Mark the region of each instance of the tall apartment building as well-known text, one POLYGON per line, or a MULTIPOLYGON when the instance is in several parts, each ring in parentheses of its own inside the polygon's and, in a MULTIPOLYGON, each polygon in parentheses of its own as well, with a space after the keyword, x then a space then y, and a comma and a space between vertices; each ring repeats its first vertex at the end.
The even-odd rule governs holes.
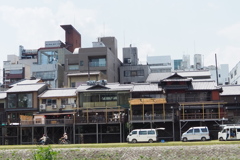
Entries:
POLYGON ((202 69, 203 65, 202 56, 201 54, 195 54, 194 57, 194 69, 198 70, 202 69))
POLYGON ((132 47, 130 44, 130 47, 127 47, 123 48, 123 64, 124 65, 120 66, 120 83, 123 84, 129 84, 133 82, 140 83, 141 83, 145 82, 150 72, 150 69, 148 65, 142 65, 138 64, 138 52, 137 47, 132 47))
POLYGON ((171 72, 172 68, 172 63, 171 56, 148 56, 147 59, 147 63, 150 67, 151 73, 156 73, 167 72, 171 72))
POLYGON ((233 70, 232 68, 229 74, 230 85, 231 84, 240 84, 240 60, 233 68, 233 70))
POLYGON ((225 85, 229 84, 229 65, 227 64, 220 64, 222 65, 218 66, 217 71, 216 73, 216 66, 210 66, 206 68, 210 71, 211 75, 211 79, 216 80, 214 81, 218 82, 218 85, 225 85), (216 74, 218 74, 218 80, 216 75, 216 74))
POLYGON ((182 69, 185 70, 190 70, 190 55, 183 55, 182 64, 182 69))
POLYGON ((86 81, 96 81, 100 80, 105 79, 109 82, 119 82, 119 73, 118 69, 121 64, 121 62, 118 58, 117 45, 117 41, 115 37, 100 37, 97 42, 93 42, 93 47, 89 48, 76 48, 74 52, 74 54, 68 55, 66 55, 65 62, 65 73, 64 86, 67 86, 76 87, 83 83, 86 83, 86 81))

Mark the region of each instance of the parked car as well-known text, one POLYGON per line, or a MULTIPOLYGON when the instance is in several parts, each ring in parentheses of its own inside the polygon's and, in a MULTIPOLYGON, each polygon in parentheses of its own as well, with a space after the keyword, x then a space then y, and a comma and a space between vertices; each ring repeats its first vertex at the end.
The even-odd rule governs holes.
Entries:
POLYGON ((201 126, 197 127, 192 127, 187 130, 187 131, 182 134, 181 139, 183 142, 190 141, 200 140, 203 141, 210 140, 210 136, 208 127, 206 126, 201 126))
POLYGON ((131 131, 127 137, 126 141, 129 142, 135 143, 140 142, 147 142, 152 143, 157 141, 158 134, 157 130, 165 130, 165 128, 158 128, 156 129, 136 129, 131 131))
POLYGON ((232 125, 230 126, 224 126, 222 130, 219 132, 218 133, 218 137, 219 141, 228 140, 240 140, 240 126, 238 125, 232 125), (230 133, 227 139, 227 131, 230 133))

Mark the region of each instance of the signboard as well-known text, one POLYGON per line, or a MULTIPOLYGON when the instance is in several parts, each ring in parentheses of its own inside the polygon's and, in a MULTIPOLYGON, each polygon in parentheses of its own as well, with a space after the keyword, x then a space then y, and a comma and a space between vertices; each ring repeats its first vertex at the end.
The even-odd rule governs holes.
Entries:
POLYGON ((59 40, 57 41, 45 41, 45 48, 52 47, 60 47, 62 42, 59 40))

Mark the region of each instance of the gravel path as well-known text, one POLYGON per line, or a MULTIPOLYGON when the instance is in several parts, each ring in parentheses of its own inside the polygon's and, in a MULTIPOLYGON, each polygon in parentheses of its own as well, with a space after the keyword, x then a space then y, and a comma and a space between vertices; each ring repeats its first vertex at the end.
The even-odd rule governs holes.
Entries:
MULTIPOLYGON (((235 160, 240 159, 240 144, 238 145, 210 145, 188 146, 167 146, 145 147, 132 147, 110 148, 72 148, 52 149, 57 152, 58 150, 57 159, 70 160, 91 160, 95 159, 102 160, 145 160, 162 160, 160 159, 169 160, 187 160, 191 159, 196 160, 194 159, 201 160, 235 160)), ((22 160, 33 159, 33 154, 34 150, 25 149, 27 150, 0 150, 0 159, 7 159, 7 158, 15 160, 22 160)))

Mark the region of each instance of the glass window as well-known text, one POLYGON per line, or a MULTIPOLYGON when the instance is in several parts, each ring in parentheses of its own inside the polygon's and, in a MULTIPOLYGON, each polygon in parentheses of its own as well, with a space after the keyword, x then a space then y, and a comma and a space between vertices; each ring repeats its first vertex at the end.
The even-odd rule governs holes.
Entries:
POLYGON ((83 66, 84 65, 83 61, 80 61, 80 66, 83 66))
POLYGON ((32 102, 32 94, 30 93, 22 93, 18 95, 18 107, 23 108, 32 108, 33 107, 32 102))
POLYGON ((130 77, 130 71, 124 71, 124 77, 130 77))
POLYGON ((132 135, 135 134, 137 134, 137 131, 132 131, 132 135))
POLYGON ((68 99, 66 98, 62 99, 61 100, 61 104, 63 105, 67 105, 68 103, 68 99))
POLYGON ((76 87, 76 83, 75 82, 71 82, 71 87, 76 87))
POLYGON ((193 133, 193 129, 191 129, 186 133, 193 133))
POLYGON ((68 65, 68 70, 79 70, 79 65, 68 65))
POLYGON ((206 128, 202 128, 201 131, 204 132, 208 132, 206 128))
POLYGON ((147 135, 147 131, 139 131, 139 135, 147 135))
POLYGON ((53 64, 57 63, 58 59, 58 51, 56 50, 52 50, 47 51, 40 51, 40 62, 38 63, 43 64, 53 64))
POLYGON ((8 108, 16 108, 17 107, 17 103, 15 102, 17 102, 17 98, 16 94, 8 94, 7 98, 8 102, 8 108))
POLYGON ((93 58, 95 59, 90 59, 89 62, 89 66, 91 67, 95 67, 106 66, 106 58, 93 58))
POLYGON ((46 104, 46 99, 42 99, 42 104, 46 104))
POLYGON ((41 77, 41 79, 45 80, 54 79, 55 78, 55 74, 54 71, 47 71, 43 72, 33 72, 33 76, 37 78, 40 77, 41 77))
POLYGON ((56 100, 54 99, 47 99, 47 103, 45 103, 49 106, 55 104, 56 104, 56 100))
POLYGON ((148 132, 149 135, 154 135, 155 133, 155 131, 153 130, 151 130, 149 131, 148 132))
POLYGON ((200 129, 194 129, 194 133, 200 133, 200 129))

